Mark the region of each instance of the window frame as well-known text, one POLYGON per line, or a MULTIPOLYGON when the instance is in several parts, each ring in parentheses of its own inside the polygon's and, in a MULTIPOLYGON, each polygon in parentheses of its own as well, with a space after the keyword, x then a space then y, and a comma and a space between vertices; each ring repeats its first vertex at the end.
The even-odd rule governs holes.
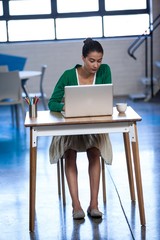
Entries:
MULTIPOLYGON (((11 20, 21 20, 42 19, 48 19, 50 18, 56 20, 56 18, 63 18, 82 17, 101 16, 102 18, 102 39, 105 38, 115 38, 126 37, 124 38, 131 37, 135 37, 138 35, 120 36, 104 36, 104 29, 103 16, 127 15, 145 14, 144 13, 149 15, 149 27, 152 19, 150 9, 151 11, 150 0, 146 0, 146 9, 119 10, 111 11, 106 11, 105 8, 105 1, 103 0, 98 0, 99 5, 99 9, 98 11, 84 12, 62 13, 58 13, 57 10, 57 0, 51 0, 51 12, 50 14, 46 14, 26 15, 10 15, 9 12, 9 0, 2 0, 3 9, 4 11, 4 15, 0 16, 0 20, 2 20, 6 21, 7 38, 7 42, 0 42, 2 43, 6 43, 13 42, 13 41, 9 41, 8 25, 8 21, 11 20)), ((15 42, 22 42, 51 41, 72 40, 77 40, 82 38, 61 39, 57 39, 56 28, 56 23, 55 25, 55 38, 51 40, 41 40, 21 41, 14 41, 15 44, 15 42)))

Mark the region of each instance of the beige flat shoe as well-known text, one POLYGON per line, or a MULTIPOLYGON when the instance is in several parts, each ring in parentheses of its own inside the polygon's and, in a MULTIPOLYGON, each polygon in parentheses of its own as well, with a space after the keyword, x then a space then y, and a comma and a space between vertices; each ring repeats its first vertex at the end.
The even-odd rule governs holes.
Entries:
POLYGON ((74 220, 83 219, 85 216, 85 214, 83 210, 78 210, 80 211, 73 211, 72 215, 74 220))
POLYGON ((90 217, 95 218, 102 218, 102 212, 101 212, 97 209, 92 209, 88 208, 87 212, 90 217))

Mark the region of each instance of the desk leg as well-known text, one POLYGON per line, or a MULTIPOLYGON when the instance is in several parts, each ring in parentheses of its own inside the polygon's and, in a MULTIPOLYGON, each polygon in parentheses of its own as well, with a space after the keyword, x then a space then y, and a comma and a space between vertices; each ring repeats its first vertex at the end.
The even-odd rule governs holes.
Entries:
POLYGON ((139 154, 138 139, 137 128, 136 123, 133 124, 135 139, 132 140, 132 148, 134 164, 135 172, 135 176, 137 189, 138 201, 139 205, 140 217, 141 225, 145 225, 146 223, 145 216, 144 205, 143 194, 142 183, 141 176, 140 161, 139 154))
POLYGON ((101 160, 102 172, 102 182, 103 196, 103 202, 106 203, 106 187, 105 172, 105 163, 103 158, 101 156, 101 160))
POLYGON ((124 133, 123 134, 124 144, 125 148, 126 160, 127 163, 128 177, 130 189, 131 200, 134 201, 135 201, 135 192, 134 185, 133 170, 132 166, 131 153, 130 145, 129 134, 130 133, 126 132, 124 133))
POLYGON ((37 147, 33 147, 33 143, 32 138, 33 137, 32 132, 32 126, 30 129, 30 194, 29 217, 29 229, 32 233, 34 231, 35 213, 35 206, 36 188, 36 167, 37 151, 37 147))

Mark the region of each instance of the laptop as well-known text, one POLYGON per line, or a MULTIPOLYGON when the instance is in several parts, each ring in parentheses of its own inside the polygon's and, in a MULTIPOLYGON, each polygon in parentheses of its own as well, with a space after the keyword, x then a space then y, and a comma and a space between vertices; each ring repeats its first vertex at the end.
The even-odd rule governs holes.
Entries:
POLYGON ((67 118, 68 117, 84 117, 99 116, 112 115, 113 113, 113 84, 97 84, 93 85, 86 85, 66 86, 65 89, 65 112, 62 112, 63 116, 67 118))

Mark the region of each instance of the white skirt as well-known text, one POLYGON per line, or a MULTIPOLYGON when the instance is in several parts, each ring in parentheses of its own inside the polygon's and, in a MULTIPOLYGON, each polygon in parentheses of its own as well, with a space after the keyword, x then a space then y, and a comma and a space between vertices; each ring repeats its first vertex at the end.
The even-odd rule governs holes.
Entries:
POLYGON ((51 165, 52 164, 57 163, 62 156, 63 158, 64 153, 69 149, 72 149, 78 152, 84 152, 88 149, 94 147, 95 147, 100 150, 100 155, 105 161, 105 163, 111 165, 112 163, 112 147, 109 136, 108 134, 92 134, 90 135, 79 135, 63 136, 59 136, 53 137, 49 150, 49 156, 51 165))

